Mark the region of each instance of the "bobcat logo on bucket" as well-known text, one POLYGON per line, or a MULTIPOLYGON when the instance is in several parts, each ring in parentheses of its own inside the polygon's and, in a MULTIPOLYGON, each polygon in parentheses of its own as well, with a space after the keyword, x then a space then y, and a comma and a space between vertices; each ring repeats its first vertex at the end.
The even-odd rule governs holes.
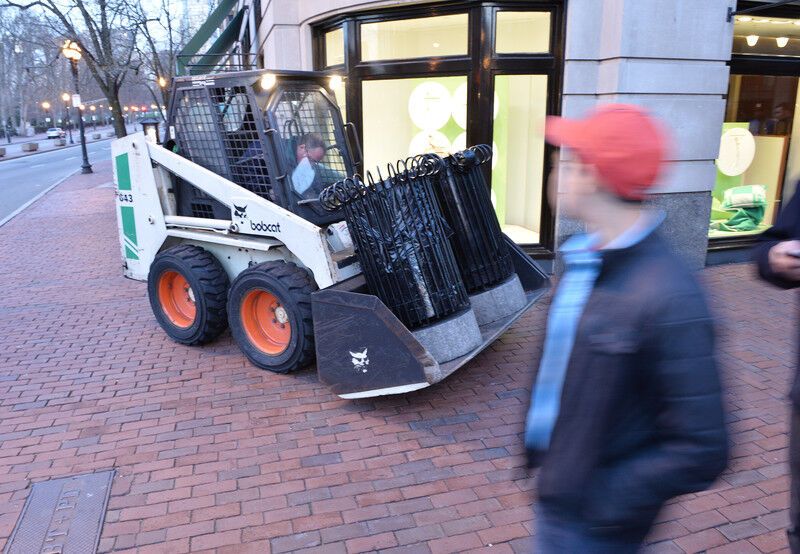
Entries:
POLYGON ((247 207, 246 205, 242 207, 234 205, 233 204, 234 210, 234 216, 237 217, 242 218, 247 217, 246 212, 247 207))
POLYGON ((366 373, 367 371, 367 367, 369 364, 369 359, 367 355, 367 350, 366 346, 361 352, 354 352, 350 351, 351 359, 354 369, 361 372, 366 373))

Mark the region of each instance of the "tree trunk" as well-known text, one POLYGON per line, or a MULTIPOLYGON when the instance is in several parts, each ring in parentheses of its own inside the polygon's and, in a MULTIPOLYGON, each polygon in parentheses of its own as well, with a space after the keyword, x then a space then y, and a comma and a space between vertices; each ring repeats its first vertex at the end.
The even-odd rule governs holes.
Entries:
POLYGON ((119 98, 118 90, 113 90, 108 94, 106 95, 108 104, 112 109, 112 119, 113 125, 117 138, 121 138, 127 136, 127 132, 124 119, 125 115, 122 108, 119 98))

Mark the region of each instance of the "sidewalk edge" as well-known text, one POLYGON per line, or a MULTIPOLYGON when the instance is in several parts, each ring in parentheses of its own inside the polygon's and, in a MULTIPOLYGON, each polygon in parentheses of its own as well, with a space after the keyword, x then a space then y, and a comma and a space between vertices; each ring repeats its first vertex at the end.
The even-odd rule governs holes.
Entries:
POLYGON ((0 228, 4 227, 3 226, 53 189, 68 179, 76 174, 78 170, 75 171, 58 180, 21 206, 4 218, 0 220, 0 228))

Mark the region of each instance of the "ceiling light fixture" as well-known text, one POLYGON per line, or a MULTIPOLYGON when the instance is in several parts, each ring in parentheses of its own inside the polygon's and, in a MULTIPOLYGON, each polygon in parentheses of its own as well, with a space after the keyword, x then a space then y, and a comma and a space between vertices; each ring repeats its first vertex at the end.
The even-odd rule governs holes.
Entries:
POLYGON ((763 18, 763 19, 756 20, 757 23, 769 23, 770 21, 770 19, 763 18))
POLYGON ((783 48, 787 46, 789 39, 788 37, 777 37, 776 40, 777 45, 779 48, 783 48))
POLYGON ((794 20, 793 23, 795 25, 800 26, 800 20, 794 20))
POLYGON ((748 35, 746 38, 747 45, 752 47, 756 45, 759 39, 759 35, 748 35))
POLYGON ((749 16, 740 16, 738 19, 738 21, 743 22, 748 22, 752 21, 753 18, 749 16))

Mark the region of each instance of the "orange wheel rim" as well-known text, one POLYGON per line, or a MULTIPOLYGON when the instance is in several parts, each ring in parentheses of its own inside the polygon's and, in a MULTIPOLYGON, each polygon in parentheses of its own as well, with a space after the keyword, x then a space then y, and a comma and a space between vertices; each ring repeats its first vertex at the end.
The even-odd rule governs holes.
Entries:
POLYGON ((158 283, 158 298, 162 310, 173 325, 182 328, 189 328, 195 320, 197 311, 194 293, 186 278, 176 271, 169 270, 161 274, 158 283))
POLYGON ((244 296, 240 310, 243 328, 249 340, 256 348, 269 355, 278 355, 282 353, 288 348, 291 337, 291 326, 286 309, 275 295, 265 290, 256 289, 250 291, 244 296))

